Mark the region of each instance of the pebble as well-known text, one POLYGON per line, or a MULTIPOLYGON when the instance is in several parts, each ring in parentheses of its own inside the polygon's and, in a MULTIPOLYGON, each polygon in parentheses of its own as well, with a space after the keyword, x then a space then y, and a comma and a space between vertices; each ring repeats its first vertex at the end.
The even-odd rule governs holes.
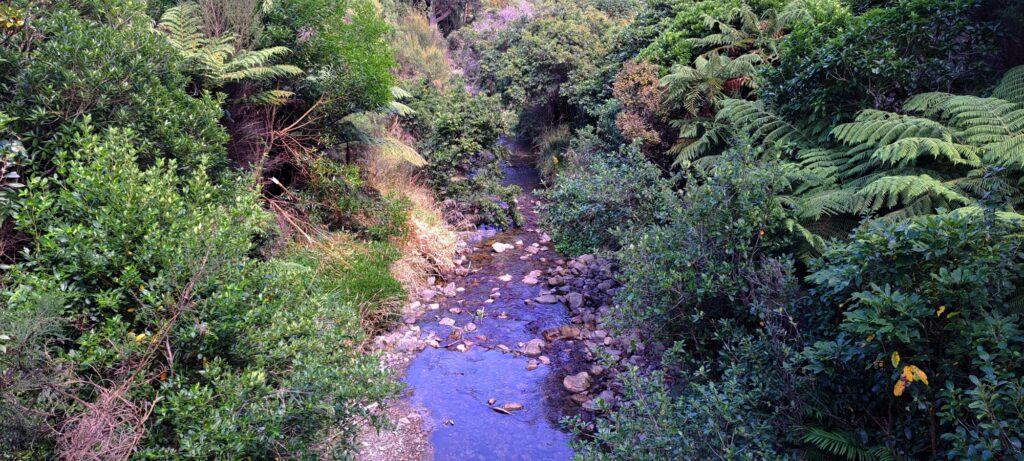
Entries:
POLYGON ((444 317, 438 322, 440 325, 447 326, 454 326, 456 322, 452 319, 448 317, 444 317))

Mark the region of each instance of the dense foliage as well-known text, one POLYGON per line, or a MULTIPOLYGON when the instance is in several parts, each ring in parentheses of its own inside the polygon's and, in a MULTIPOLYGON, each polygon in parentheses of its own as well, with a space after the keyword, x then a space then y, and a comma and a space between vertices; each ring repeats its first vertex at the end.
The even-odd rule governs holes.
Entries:
MULTIPOLYGON (((377 418, 367 410, 398 390, 376 358, 362 349, 369 336, 392 324, 406 289, 392 268, 409 255, 410 234, 444 222, 411 222, 436 213, 404 164, 382 173, 384 162, 371 163, 389 142, 381 133, 404 107, 395 103, 395 58, 388 42, 391 30, 377 1, 200 1, 192 2, 15 2, 0 6, 0 268, 0 443, 4 459, 192 459, 351 458, 357 433, 377 418)), ((505 124, 493 122, 486 143, 493 143, 505 124)))
MULTIPOLYGON (((467 25, 455 43, 481 64, 470 73, 483 90, 503 94, 505 103, 532 115, 542 101, 555 125, 523 131, 534 136, 551 183, 544 220, 560 249, 574 254, 603 249, 618 260, 623 286, 611 315, 616 328, 666 343, 655 373, 636 371, 622 380, 624 402, 589 426, 579 421, 583 459, 1018 459, 1021 455, 1021 281, 1018 274, 1024 249, 1021 185, 1024 69, 1007 31, 1017 28, 1019 3, 955 0, 710 2, 681 0, 644 2, 634 15, 609 14, 612 41, 596 40, 577 54, 587 62, 563 61, 553 73, 537 60, 512 63, 515 73, 498 60, 548 30, 575 30, 592 2, 580 2, 561 17, 545 13, 543 1, 495 29, 493 21, 467 25)), ((539 49, 551 49, 562 41, 550 37, 539 49)))

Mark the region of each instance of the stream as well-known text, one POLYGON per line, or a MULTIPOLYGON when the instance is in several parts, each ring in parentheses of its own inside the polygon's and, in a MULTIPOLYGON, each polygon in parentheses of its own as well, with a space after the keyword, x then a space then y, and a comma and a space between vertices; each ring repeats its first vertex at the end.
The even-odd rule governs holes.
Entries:
POLYGON ((525 226, 501 232, 481 230, 477 234, 468 276, 453 281, 463 289, 454 296, 436 300, 438 307, 427 312, 416 322, 425 334, 433 332, 443 347, 426 349, 414 358, 405 375, 411 402, 430 411, 426 423, 432 430, 430 438, 436 460, 571 460, 573 455, 569 443, 572 437, 558 424, 561 417, 574 414, 578 409, 562 386, 562 377, 582 363, 582 347, 570 341, 550 342, 540 355, 521 353, 528 342, 540 337, 542 330, 569 324, 569 310, 563 303, 541 304, 535 301, 543 289, 533 280, 538 272, 556 265, 560 258, 537 227, 536 199, 532 193, 540 182, 527 150, 511 145, 514 154, 506 170, 506 183, 518 184, 524 191, 517 201, 525 226), (492 246, 496 243, 509 244, 508 249, 498 253, 492 246))

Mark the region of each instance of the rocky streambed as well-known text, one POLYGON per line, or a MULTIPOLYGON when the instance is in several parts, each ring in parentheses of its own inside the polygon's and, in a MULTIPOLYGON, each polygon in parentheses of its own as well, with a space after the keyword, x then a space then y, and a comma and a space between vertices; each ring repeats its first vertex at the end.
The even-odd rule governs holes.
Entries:
POLYGON ((634 336, 613 337, 606 324, 617 286, 614 262, 588 255, 566 260, 553 250, 551 239, 538 226, 530 172, 513 168, 509 175, 527 190, 517 202, 526 225, 506 232, 477 232, 465 235, 451 280, 437 280, 406 307, 404 323, 396 330, 375 340, 374 347, 383 352, 385 364, 399 372, 408 387, 402 400, 386 410, 396 430, 364 434, 362 459, 513 460, 572 460, 571 437, 560 423, 565 416, 578 416, 585 422, 604 409, 614 407, 622 390, 618 377, 628 365, 644 365, 645 345, 634 336))

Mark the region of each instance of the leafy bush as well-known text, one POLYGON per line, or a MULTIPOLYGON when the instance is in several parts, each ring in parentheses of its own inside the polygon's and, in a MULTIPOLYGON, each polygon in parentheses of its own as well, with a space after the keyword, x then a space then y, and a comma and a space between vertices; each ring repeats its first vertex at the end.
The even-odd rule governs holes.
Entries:
MULTIPOLYGON (((607 461, 625 459, 651 461, 673 459, 781 460, 800 459, 793 451, 790 429, 795 420, 792 367, 796 353, 763 333, 749 334, 722 322, 716 329, 724 345, 718 354, 680 382, 670 379, 660 370, 645 377, 635 372, 625 375, 624 403, 606 418, 598 419, 592 439, 576 443, 579 456, 588 459, 607 461), (721 373, 709 373, 711 368, 721 368, 721 373)), ((575 427, 578 431, 583 425, 576 421, 575 427)))
POLYGON ((542 207, 543 225, 550 231, 558 249, 568 254, 581 254, 603 249, 612 249, 632 243, 629 238, 614 234, 615 229, 629 230, 662 221, 677 202, 671 189, 671 182, 661 177, 661 171, 646 161, 636 147, 625 147, 616 153, 601 153, 593 155, 584 169, 562 171, 552 189, 543 193, 546 202, 542 207))
POLYGON ((338 129, 342 118, 355 112, 379 109, 391 101, 391 88, 396 80, 391 72, 395 65, 394 55, 387 40, 392 30, 380 15, 375 2, 368 0, 281 0, 273 2, 273 8, 268 12, 262 42, 264 46, 284 46, 294 51, 287 62, 305 70, 305 77, 295 85, 295 90, 307 108, 320 101, 316 108, 316 128, 318 135, 326 138, 326 144, 347 140, 338 129))
POLYGON ((1024 324, 1019 313, 1024 255, 1019 224, 1000 224, 991 216, 950 214, 922 218, 902 224, 875 222, 854 233, 849 242, 832 248, 812 269, 813 297, 822 306, 812 324, 825 326, 824 339, 806 350, 818 414, 823 428, 839 433, 865 433, 861 448, 880 446, 897 458, 944 457, 951 459, 1013 459, 1021 456, 1021 356, 1024 324))
MULTIPOLYGON (((56 177, 32 178, 16 218, 17 226, 33 238, 32 246, 10 275, 11 287, 3 296, 10 309, 28 317, 45 315, 46 297, 60 296, 61 329, 45 329, 38 360, 50 377, 68 373, 78 383, 66 391, 88 405, 84 408, 68 399, 46 397, 50 389, 36 380, 19 381, 14 395, 4 394, 5 405, 22 405, 52 415, 49 422, 72 432, 102 411, 132 412, 135 404, 155 404, 140 449, 143 458, 266 458, 288 453, 298 457, 312 456, 330 435, 339 457, 350 452, 358 418, 364 416, 366 403, 384 398, 394 390, 372 357, 358 352, 366 334, 394 315, 382 310, 404 294, 387 270, 397 253, 387 244, 332 246, 309 251, 293 250, 282 260, 262 263, 250 257, 255 237, 266 231, 267 220, 252 185, 237 180, 216 184, 200 169, 181 177, 174 162, 158 159, 146 169, 140 168, 134 134, 118 129, 95 135, 87 125, 69 140, 67 149, 55 157, 56 177), (125 404, 108 408, 100 398, 121 391, 125 404)), ((36 433, 18 449, 49 451, 48 434, 36 433)), ((125 430, 141 430, 139 415, 124 419, 125 430)), ((3 361, 5 377, 19 364, 3 361)), ((55 449, 66 450, 61 438, 55 449)), ((15 330, 5 323, 0 331, 15 330)), ((21 432, 33 433, 31 424, 21 432)))
POLYGON ((176 53, 162 37, 154 33, 149 22, 133 21, 115 26, 96 22, 67 7, 55 7, 40 14, 32 25, 47 38, 23 51, 6 53, 13 71, 0 76, 0 87, 5 89, 0 100, 0 109, 12 118, 8 128, 21 136, 31 157, 31 165, 34 170, 45 171, 52 157, 69 125, 88 119, 95 127, 130 127, 137 133, 144 162, 151 163, 158 158, 176 159, 181 168, 193 168, 204 163, 213 170, 226 166, 225 148, 227 134, 218 121, 222 114, 218 100, 207 93, 194 97, 185 91, 189 79, 181 73, 176 53))
MULTIPOLYGON (((762 164, 749 153, 737 152, 727 153, 726 160, 717 166, 689 179, 677 206, 664 216, 664 221, 645 230, 622 235, 623 248, 618 254, 624 288, 620 293, 622 323, 652 328, 662 337, 701 337, 702 325, 713 319, 742 319, 748 323, 757 323, 752 307, 757 304, 786 306, 786 293, 778 283, 788 270, 786 264, 774 258, 774 253, 786 248, 785 210, 775 196, 782 188, 782 176, 777 164, 762 164)), ((707 344, 690 344, 694 348, 711 347, 707 344)))
POLYGON ((979 12, 980 0, 901 0, 888 7, 874 8, 861 15, 836 15, 825 21, 802 23, 782 42, 778 66, 767 72, 763 93, 766 100, 791 119, 811 118, 816 121, 829 121, 833 115, 847 116, 862 108, 893 109, 910 94, 928 91, 954 92, 976 89, 990 83, 995 69, 995 24, 972 20, 979 12))

